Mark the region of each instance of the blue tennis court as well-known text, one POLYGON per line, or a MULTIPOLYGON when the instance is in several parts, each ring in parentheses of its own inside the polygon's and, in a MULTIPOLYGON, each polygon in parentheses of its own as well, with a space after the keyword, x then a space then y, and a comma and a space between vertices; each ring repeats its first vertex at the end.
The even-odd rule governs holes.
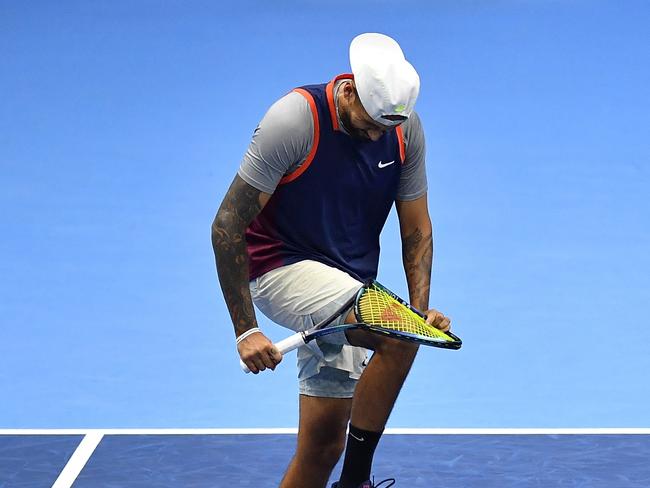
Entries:
MULTIPOLYGON (((391 433, 383 438, 375 463, 377 480, 387 477, 395 477, 402 486, 465 488, 470 487, 497 487, 504 488, 560 486, 594 488, 647 488, 650 484, 650 432, 630 434, 598 433, 540 433, 512 432, 468 433, 417 434, 391 433)), ((276 487, 295 445, 295 435, 289 434, 157 433, 121 433, 109 431, 103 435, 72 485, 77 488, 110 487, 132 488, 223 487, 276 487)), ((73 456, 83 438, 83 434, 34 434, 12 435, 0 436, 0 487, 38 488, 53 485, 73 456)))
MULTIPOLYGON (((376 461, 375 475, 378 481, 386 477, 395 477, 402 486, 463 488, 476 487, 522 488, 537 487, 646 488, 650 485, 650 431, 634 434, 585 432, 563 433, 539 433, 513 432, 468 433, 417 434, 391 433, 383 437, 376 461)), ((267 434, 163 433, 119 433, 107 431, 72 484, 75 488, 176 488, 180 487, 205 488, 240 486, 245 487, 276 487, 295 444, 295 434, 267 434)), ((44 435, 25 434, 0 436, 0 488, 39 488, 53 485, 75 453, 84 435, 44 435)))

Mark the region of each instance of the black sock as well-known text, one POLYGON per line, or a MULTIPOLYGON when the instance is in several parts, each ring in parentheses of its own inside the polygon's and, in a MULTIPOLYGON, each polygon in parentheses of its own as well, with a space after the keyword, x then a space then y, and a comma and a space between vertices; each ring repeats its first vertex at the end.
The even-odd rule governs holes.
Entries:
POLYGON ((383 432, 373 432, 360 429, 350 424, 343 467, 339 484, 340 488, 356 488, 363 482, 370 478, 371 468, 374 452, 383 432))

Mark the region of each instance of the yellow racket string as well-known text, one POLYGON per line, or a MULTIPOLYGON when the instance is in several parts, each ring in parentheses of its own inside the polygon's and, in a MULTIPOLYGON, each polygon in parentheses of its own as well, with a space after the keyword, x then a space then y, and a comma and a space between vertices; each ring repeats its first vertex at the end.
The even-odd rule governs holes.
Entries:
POLYGON ((360 296, 358 307, 361 321, 378 327, 440 340, 452 341, 455 340, 442 331, 426 323, 424 319, 381 289, 372 285, 360 296))

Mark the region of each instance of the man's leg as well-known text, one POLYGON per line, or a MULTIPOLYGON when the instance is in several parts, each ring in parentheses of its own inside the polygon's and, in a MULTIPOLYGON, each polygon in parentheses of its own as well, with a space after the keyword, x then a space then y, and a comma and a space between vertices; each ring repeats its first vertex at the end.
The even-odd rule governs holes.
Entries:
POLYGON ((352 406, 351 419, 352 424, 362 429, 377 431, 383 430, 402 386, 410 370, 418 349, 417 345, 408 342, 377 336, 364 331, 348 331, 351 344, 374 350, 373 357, 365 369, 356 387, 352 406))
POLYGON ((353 398, 350 423, 350 431, 348 435, 345 460, 338 488, 357 488, 360 484, 369 479, 374 452, 395 402, 412 364, 418 349, 417 345, 393 339, 385 338, 363 331, 348 331, 348 338, 351 344, 374 350, 374 355, 359 380, 353 398))
POLYGON ((345 447, 346 428, 350 414, 352 400, 344 398, 335 398, 315 397, 300 395, 300 414, 298 440, 296 452, 281 483, 280 488, 324 488, 332 471, 345 447))
MULTIPOLYGON (((345 445, 345 433, 350 414, 351 405, 357 378, 363 370, 362 363, 366 356, 365 351, 349 347, 343 334, 334 334, 321 343, 317 341, 318 350, 305 346, 298 349, 298 366, 300 381, 300 419, 297 451, 281 484, 281 488, 323 488, 345 445)), ((273 270, 251 282, 250 287, 255 304, 268 318, 295 331, 308 329, 333 313, 358 291, 361 283, 342 271, 318 262, 306 260, 273 270)))

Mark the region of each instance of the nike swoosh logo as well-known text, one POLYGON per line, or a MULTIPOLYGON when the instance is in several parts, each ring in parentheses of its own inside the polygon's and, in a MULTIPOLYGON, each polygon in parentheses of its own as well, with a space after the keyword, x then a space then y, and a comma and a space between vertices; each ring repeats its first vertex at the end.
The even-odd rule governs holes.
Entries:
POLYGON ((378 163, 378 167, 381 168, 387 167, 388 166, 396 162, 394 160, 386 163, 385 163, 381 161, 378 163))
POLYGON ((355 439, 361 442, 363 442, 366 440, 362 437, 360 438, 355 436, 354 434, 350 433, 350 437, 351 436, 355 439))

